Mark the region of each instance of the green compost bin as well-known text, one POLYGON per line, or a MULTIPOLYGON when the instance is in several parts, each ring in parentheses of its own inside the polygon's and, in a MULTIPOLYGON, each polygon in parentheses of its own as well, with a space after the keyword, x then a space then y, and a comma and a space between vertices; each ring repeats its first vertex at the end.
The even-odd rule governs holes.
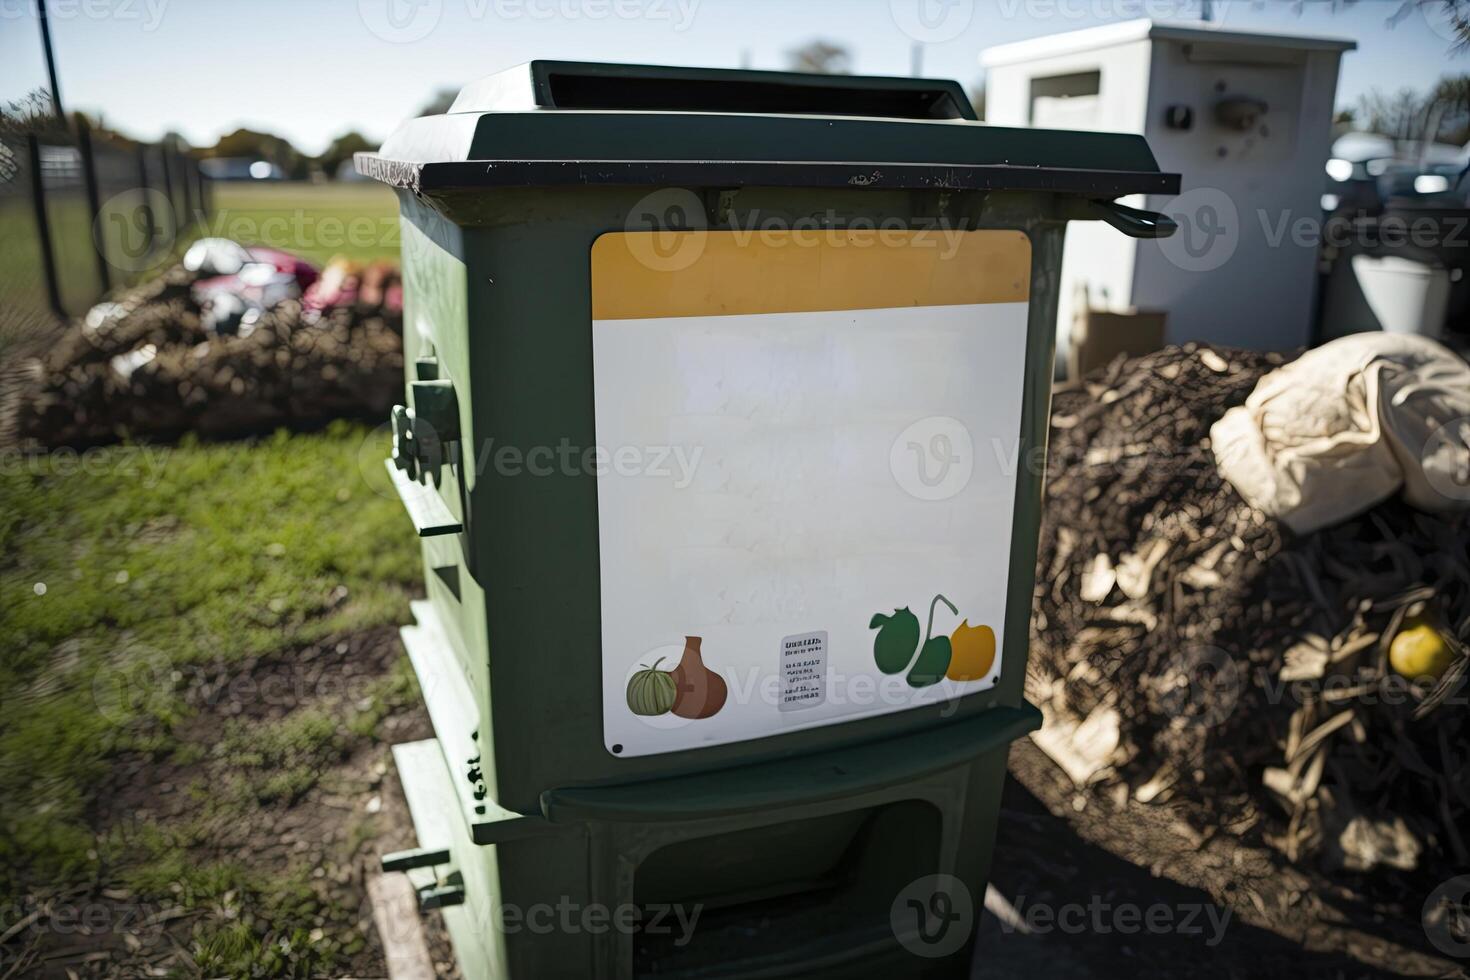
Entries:
POLYGON ((383 862, 413 877, 422 909, 440 908, 467 977, 891 976, 964 971, 974 951, 968 930, 987 882, 1008 744, 1040 722, 1023 695, 1063 235, 1068 220, 1102 219, 1136 238, 1170 234, 1168 218, 1114 203, 1119 196, 1178 193, 1140 136, 985 127, 955 82, 537 61, 466 86, 448 113, 407 121, 357 169, 396 188, 401 203, 407 399, 394 413, 390 476, 422 540, 427 595, 402 633, 432 718, 436 738, 394 749, 420 846, 383 862))

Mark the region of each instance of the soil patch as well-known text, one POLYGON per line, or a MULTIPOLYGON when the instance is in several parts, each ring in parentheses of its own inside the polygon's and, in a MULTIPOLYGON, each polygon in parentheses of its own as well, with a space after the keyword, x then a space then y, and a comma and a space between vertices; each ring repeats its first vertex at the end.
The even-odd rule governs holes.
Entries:
MULTIPOLYGON (((180 680, 185 701, 194 711, 174 731, 178 748, 155 757, 135 752, 117 758, 97 799, 95 829, 119 860, 92 885, 60 894, 28 896, 26 912, 33 919, 0 945, 0 976, 103 977, 219 974, 221 936, 233 921, 275 951, 300 931, 319 946, 324 935, 337 941, 327 969, 286 957, 268 971, 275 975, 382 976, 386 970, 365 887, 382 854, 417 845, 391 754, 392 744, 433 736, 416 687, 394 682, 405 668, 395 629, 384 627, 336 637, 315 646, 230 665, 205 665, 180 680), (311 770, 300 784, 273 785, 272 778, 301 766, 311 770), (167 855, 153 871, 130 866, 138 852, 167 855), (227 869, 232 887, 215 888, 209 869, 227 869), (327 719, 319 728, 302 720, 327 719)), ((423 918, 439 976, 455 976, 452 952, 440 918, 432 913, 423 918)))
POLYGON ((1247 504, 1215 469, 1209 427, 1286 356, 1188 345, 1115 364, 1054 399, 1045 514, 1039 552, 1029 695, 1059 721, 1094 719, 1094 731, 1117 730, 1117 747, 1076 777, 1143 800, 1188 799, 1195 829, 1271 844, 1293 861, 1351 871, 1392 869, 1370 879, 1391 901, 1423 896, 1450 876, 1470 869, 1464 828, 1470 827, 1470 713, 1461 690, 1470 663, 1462 649, 1470 634, 1470 524, 1463 515, 1430 515, 1392 500, 1331 528, 1299 537, 1247 504), (1388 647, 1402 627, 1419 619, 1435 624, 1460 657, 1439 683, 1411 683, 1388 668, 1388 647))
POLYGON ((1229 978, 1285 975, 1340 980, 1397 976, 1464 977, 1466 964, 1447 958, 1428 942, 1421 921, 1421 903, 1376 900, 1361 880, 1346 880, 1290 864, 1275 850, 1223 833, 1199 835, 1186 802, 1147 805, 1101 792, 1083 792, 1027 738, 1012 747, 991 883, 1025 917, 1029 912, 1043 929, 1028 935, 984 915, 979 940, 978 968, 980 976, 1028 976, 1043 968, 1056 975, 1127 980, 1138 976, 1229 978), (1069 905, 1082 909, 1065 918, 1082 926, 1071 930, 1050 918, 1069 905), (1136 926, 1155 908, 1160 929, 1136 926))

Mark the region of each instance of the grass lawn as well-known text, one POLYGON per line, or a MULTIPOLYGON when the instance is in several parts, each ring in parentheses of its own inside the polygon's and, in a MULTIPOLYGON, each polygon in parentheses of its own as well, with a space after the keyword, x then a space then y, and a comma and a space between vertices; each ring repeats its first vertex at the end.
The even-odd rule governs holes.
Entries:
MULTIPOLYGON (((382 971, 361 889, 375 852, 410 844, 391 768, 390 744, 430 734, 410 667, 395 635, 421 580, 416 538, 380 467, 389 445, 383 432, 339 423, 322 432, 220 444, 128 446, 31 456, 0 452, 0 960, 0 975, 140 975, 160 968, 177 975, 296 976, 382 971), (91 911, 103 920, 90 932, 61 924, 91 911)), ((393 193, 376 184, 219 184, 208 219, 179 238, 173 254, 204 233, 283 248, 321 264, 340 253, 358 260, 397 259, 397 209, 393 193)))
MULTIPOLYGON (((0 201, 0 359, 13 347, 21 347, 36 334, 55 330, 44 277, 43 259, 37 234, 32 200, 13 195, 0 201)), ((71 194, 55 196, 48 207, 56 237, 54 252, 60 283, 61 302, 70 310, 85 312, 97 298, 99 282, 95 256, 90 250, 90 226, 85 201, 71 194)))
MULTIPOLYGON (((156 253, 131 255, 127 245, 142 197, 123 195, 104 205, 100 227, 114 261, 113 286, 127 286, 177 259, 192 241, 205 236, 232 238, 244 243, 285 249, 320 265, 341 254, 355 260, 397 259, 399 249, 397 201, 393 192, 379 183, 221 182, 213 185, 211 210, 182 229, 175 241, 161 243, 156 253)), ((42 262, 31 201, 17 198, 0 201, 0 227, 15 231, 0 238, 0 362, 12 351, 35 353, 57 330, 47 303, 42 262)), ((81 315, 100 298, 90 222, 80 193, 54 195, 48 204, 63 304, 72 315, 81 315)))
POLYGON ((339 254, 361 261, 397 257, 399 248, 398 211, 395 193, 377 182, 319 184, 268 182, 227 182, 212 185, 211 213, 190 234, 230 238, 243 243, 281 248, 320 264, 339 254))
MULTIPOLYGON (((0 475, 0 700, 0 930, 51 900, 121 896, 186 929, 178 961, 207 975, 316 975, 348 963, 364 944, 358 912, 331 889, 375 832, 372 815, 356 812, 337 841, 309 829, 281 854, 276 830, 295 810, 355 792, 352 759, 382 771, 393 720, 418 710, 415 682, 390 627, 404 621, 420 574, 415 538, 399 504, 375 478, 388 445, 382 433, 340 424, 324 432, 233 444, 127 447, 8 460, 0 475)), ((0 950, 0 976, 24 952, 25 930, 0 950)))

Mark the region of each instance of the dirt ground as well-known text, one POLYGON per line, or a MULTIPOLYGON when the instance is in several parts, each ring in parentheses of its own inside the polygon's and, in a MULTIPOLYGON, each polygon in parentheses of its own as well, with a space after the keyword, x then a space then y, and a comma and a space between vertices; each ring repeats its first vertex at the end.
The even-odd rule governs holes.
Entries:
MULTIPOLYGON (((1171 805, 1119 804, 1104 792, 1083 794, 1027 738, 1014 746, 1002 806, 992 885, 1030 925, 1031 934, 988 913, 980 918, 976 977, 1068 976, 1084 978, 1285 976, 1335 978, 1468 976, 1464 966, 1434 953, 1419 922, 1419 911, 1366 902, 1349 884, 1284 864, 1272 850, 1242 843, 1225 831, 1201 838, 1171 805), (1068 905, 1086 909, 1087 923, 1078 928, 1036 918, 1039 906, 1057 914, 1068 905), (1163 907, 1171 925, 1157 930, 1140 929, 1124 917, 1129 908, 1144 916, 1163 907)), ((388 747, 432 734, 426 712, 418 703, 394 708, 382 718, 371 742, 356 743, 296 801, 263 806, 246 823, 222 817, 189 852, 189 859, 205 863, 232 854, 260 873, 276 874, 305 861, 313 867, 313 886, 356 922, 363 944, 347 954, 344 976, 381 977, 386 969, 365 891, 381 854, 414 845, 411 823, 388 747)), ((195 912, 182 911, 188 903, 141 902, 124 890, 104 887, 95 893, 55 897, 105 911, 110 928, 16 935, 1 946, 0 977, 198 975, 190 966, 195 912)), ((209 772, 199 766, 135 756, 118 762, 97 816, 99 826, 145 827, 177 823, 199 804, 181 789, 209 772)), ((239 665, 253 682, 320 692, 319 675, 382 675, 401 653, 394 630, 381 628, 323 643, 297 658, 264 658, 239 665)), ((232 719, 271 723, 305 708, 337 709, 330 699, 298 704, 287 698, 212 701, 206 690, 199 696, 186 738, 205 739, 232 719)), ((439 975, 453 977, 452 953, 439 915, 423 916, 439 975)))
MULTIPOLYGON (((205 820, 186 858, 197 865, 233 858, 258 876, 285 875, 309 865, 313 894, 336 904, 338 918, 300 923, 305 927, 356 923, 361 947, 347 952, 339 976, 376 977, 385 975, 385 964, 366 891, 367 878, 377 874, 380 855, 416 845, 407 805, 391 758, 391 745, 433 735, 426 710, 419 702, 389 709, 370 739, 353 740, 338 760, 300 797, 261 806, 242 820, 230 807, 205 820)), ((141 897, 116 886, 49 896, 59 913, 45 929, 20 929, 0 944, 0 978, 199 976, 194 949, 196 920, 203 914, 181 895, 178 902, 141 897)), ((206 743, 230 721, 277 722, 301 710, 345 710, 330 691, 353 691, 352 676, 367 679, 384 676, 402 652, 394 628, 380 628, 331 639, 307 651, 244 662, 230 675, 211 675, 211 686, 190 690, 193 714, 179 740, 206 743), (282 695, 254 699, 219 696, 219 692, 248 683, 282 695), (348 679, 338 686, 321 680, 331 676, 348 679), (308 698, 292 698, 293 691, 312 692, 308 698)), ((108 784, 99 795, 96 826, 145 836, 151 829, 200 820, 201 803, 186 788, 204 778, 219 778, 206 760, 184 764, 135 755, 117 760, 108 784)), ((451 947, 440 917, 424 916, 426 935, 439 977, 456 977, 451 947)), ((241 897, 240 916, 249 916, 248 899, 241 897)))
POLYGON ((988 914, 981 921, 976 975, 1000 977, 1048 975, 1093 978, 1173 977, 1218 978, 1290 976, 1296 978, 1465 977, 1468 964, 1443 957, 1428 941, 1420 921, 1421 910, 1368 901, 1350 882, 1287 864, 1270 848, 1246 844, 1226 831, 1201 837, 1173 806, 1118 802, 1099 793, 1078 794, 1070 780, 1027 738, 1012 747, 991 884, 1023 917, 1038 904, 1054 910, 1072 903, 1087 908, 1087 927, 1068 931, 1044 918, 1030 936, 988 914), (1163 906, 1174 927, 1152 932, 1135 928, 1117 910, 1163 906))

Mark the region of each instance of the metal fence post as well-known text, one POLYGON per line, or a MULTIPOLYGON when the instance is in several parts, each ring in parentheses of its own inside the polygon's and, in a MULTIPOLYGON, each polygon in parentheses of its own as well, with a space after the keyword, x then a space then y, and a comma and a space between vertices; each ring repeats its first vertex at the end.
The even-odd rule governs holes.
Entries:
POLYGON ((192 222, 195 203, 194 198, 194 183, 191 171, 191 160, 186 154, 179 152, 176 157, 179 163, 183 205, 183 216, 180 222, 181 226, 186 227, 192 222))
POLYGON ((91 129, 84 116, 78 115, 76 129, 88 206, 93 243, 100 283, 104 293, 111 288, 110 270, 105 245, 105 235, 99 234, 100 200, 91 129))
POLYGON ((48 221, 41 161, 40 143, 36 133, 30 131, 27 135, 29 159, 32 176, 32 193, 37 225, 38 243, 42 258, 42 264, 47 286, 48 299, 53 310, 60 316, 67 316, 62 302, 50 227, 48 221))
POLYGON ((141 193, 141 206, 142 218, 146 226, 147 244, 150 251, 157 238, 158 231, 155 217, 148 194, 150 188, 148 175, 147 160, 147 145, 139 144, 136 151, 138 168, 138 182, 141 193))
POLYGON ((170 162, 170 154, 166 145, 162 143, 158 144, 160 159, 162 164, 163 188, 164 195, 169 203, 173 227, 168 230, 170 241, 176 240, 179 229, 178 203, 175 198, 170 162))
POLYGON ((200 202, 201 219, 208 220, 211 210, 211 192, 210 179, 206 176, 202 166, 202 161, 195 160, 194 165, 195 174, 198 185, 198 194, 200 202))

